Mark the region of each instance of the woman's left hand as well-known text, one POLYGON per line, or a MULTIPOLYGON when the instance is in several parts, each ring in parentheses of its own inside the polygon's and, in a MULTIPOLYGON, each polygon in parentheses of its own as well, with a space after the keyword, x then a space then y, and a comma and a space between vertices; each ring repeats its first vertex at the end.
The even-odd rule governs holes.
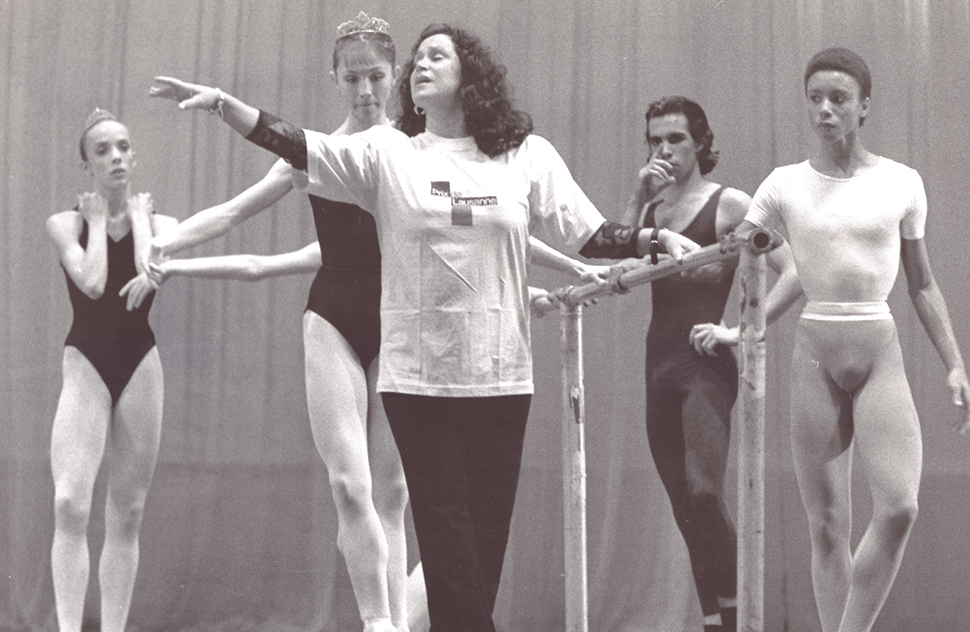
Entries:
POLYGON ((146 273, 141 273, 126 283, 119 292, 119 296, 127 296, 127 310, 131 311, 138 308, 149 294, 157 289, 157 285, 150 279, 146 273))
POLYGON ((149 91, 149 96, 176 100, 179 104, 179 108, 184 110, 193 109, 201 109, 209 111, 213 111, 218 107, 220 99, 224 97, 221 92, 216 88, 185 82, 175 78, 162 76, 155 76, 149 91))

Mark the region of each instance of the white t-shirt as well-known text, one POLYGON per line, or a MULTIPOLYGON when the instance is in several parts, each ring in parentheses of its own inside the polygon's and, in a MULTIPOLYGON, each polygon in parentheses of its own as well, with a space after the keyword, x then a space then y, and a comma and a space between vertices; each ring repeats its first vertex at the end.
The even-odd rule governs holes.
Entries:
POLYGON ((848 302, 885 301, 899 272, 901 238, 919 239, 924 236, 927 206, 925 191, 920 176, 914 169, 881 156, 873 167, 851 178, 836 178, 819 173, 807 161, 775 169, 758 188, 745 219, 758 226, 769 226, 774 218, 780 218, 788 234, 800 283, 809 301, 848 302))
POLYGON ((605 221, 576 184, 555 148, 540 136, 529 136, 521 146, 493 159, 480 152, 472 138, 446 139, 427 132, 411 138, 388 126, 376 126, 355 136, 329 136, 307 130, 309 191, 331 199, 354 203, 375 215, 382 253, 381 343, 378 390, 455 398, 533 393, 527 274, 528 238, 531 234, 562 251, 577 252, 605 221))

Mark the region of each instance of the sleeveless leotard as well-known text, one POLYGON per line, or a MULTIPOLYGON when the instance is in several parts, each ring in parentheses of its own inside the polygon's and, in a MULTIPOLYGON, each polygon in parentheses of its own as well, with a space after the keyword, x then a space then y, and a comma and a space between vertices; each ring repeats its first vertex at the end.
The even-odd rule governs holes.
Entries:
POLYGON ((327 320, 341 333, 355 351, 363 367, 368 367, 378 353, 380 345, 381 258, 375 220, 371 214, 354 205, 308 195, 312 208, 322 260, 322 264, 311 286, 306 308, 327 320))
MULTIPOLYGON (((108 236, 107 241, 107 260, 108 272, 104 292, 100 298, 92 299, 79 289, 65 270, 68 291, 74 314, 73 323, 64 344, 77 348, 94 366, 111 394, 112 404, 116 404, 131 377, 144 357, 155 345, 155 339, 147 318, 155 295, 151 293, 136 310, 127 311, 127 298, 118 294, 121 288, 137 274, 134 262, 134 240, 130 230, 123 238, 116 242, 108 236)), ((83 249, 87 247, 88 226, 85 220, 78 240, 83 249)))

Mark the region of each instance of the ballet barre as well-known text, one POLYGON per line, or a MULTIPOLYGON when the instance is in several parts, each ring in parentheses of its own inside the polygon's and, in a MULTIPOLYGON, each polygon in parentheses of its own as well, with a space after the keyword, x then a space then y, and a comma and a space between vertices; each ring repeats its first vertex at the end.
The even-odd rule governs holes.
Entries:
MULTIPOLYGON (((737 271, 741 288, 738 439, 738 631, 763 632, 764 564, 764 494, 765 332, 766 254, 782 242, 779 237, 765 229, 756 229, 744 236, 726 235, 720 242, 685 255, 679 263, 669 258, 655 265, 643 266, 620 274, 617 285, 622 291, 704 265, 740 259, 737 271)), ((586 504, 585 413, 582 341, 582 304, 591 299, 617 293, 608 285, 592 283, 557 290, 561 320, 562 394, 562 427, 566 632, 588 632, 588 610, 586 504)), ((541 312, 557 309, 551 301, 543 298, 536 307, 541 312)))

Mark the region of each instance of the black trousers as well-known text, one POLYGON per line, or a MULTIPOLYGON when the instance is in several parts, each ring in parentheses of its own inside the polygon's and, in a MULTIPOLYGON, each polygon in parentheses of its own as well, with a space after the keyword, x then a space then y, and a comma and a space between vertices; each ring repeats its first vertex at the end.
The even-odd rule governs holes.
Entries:
POLYGON ((523 442, 531 395, 465 398, 435 397, 383 392, 383 402, 401 457, 407 482, 425 578, 432 632, 495 632, 492 613, 498 589, 517 488, 523 442))
POLYGON ((675 519, 686 543, 702 611, 705 616, 719 613, 718 597, 729 598, 736 596, 736 534, 724 498, 724 483, 729 452, 731 410, 737 395, 738 371, 733 355, 726 347, 719 347, 717 356, 700 356, 685 338, 664 345, 648 339, 646 371, 647 391, 646 424, 649 444, 654 461, 671 503, 675 519))

